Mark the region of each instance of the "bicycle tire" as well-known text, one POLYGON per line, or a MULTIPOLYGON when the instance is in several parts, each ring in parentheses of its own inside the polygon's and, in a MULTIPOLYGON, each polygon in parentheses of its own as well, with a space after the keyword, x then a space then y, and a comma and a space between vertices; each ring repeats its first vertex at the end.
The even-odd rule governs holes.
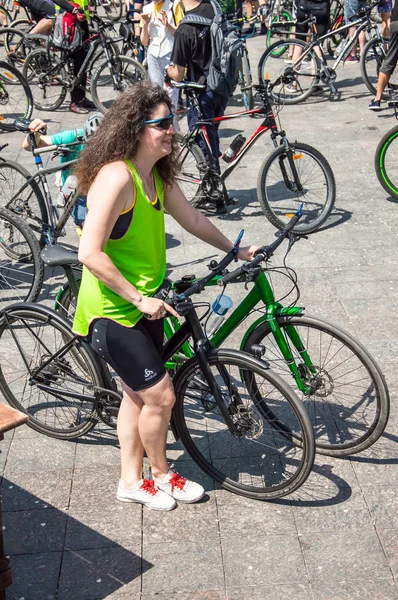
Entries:
POLYGON ((23 218, 32 229, 40 243, 42 239, 42 225, 48 223, 48 215, 46 203, 40 188, 35 180, 32 180, 21 194, 18 193, 27 180, 31 178, 31 174, 21 165, 13 161, 0 161, 0 201, 2 205, 16 215, 23 218))
POLYGON ((184 141, 184 136, 177 133, 175 138, 180 149, 178 157, 180 164, 180 170, 176 178, 176 180, 184 195, 194 206, 203 199, 201 191, 203 169, 207 167, 207 163, 203 153, 199 146, 195 142, 191 141, 186 145, 184 141))
POLYGON ((382 187, 389 195, 398 200, 398 172, 396 176, 392 177, 392 171, 398 165, 395 162, 394 153, 392 159, 389 158, 391 148, 398 147, 396 142, 398 138, 398 125, 391 129, 383 136, 378 145, 375 154, 375 169, 378 180, 382 187), (388 168, 386 165, 386 159, 388 156, 388 168))
POLYGON ((23 67, 23 74, 26 78, 31 88, 35 107, 41 110, 53 111, 59 108, 62 104, 67 94, 66 79, 66 71, 60 58, 54 53, 50 54, 45 50, 40 48, 31 52, 27 57, 23 67))
POLYGON ((201 469, 227 490, 246 497, 264 500, 271 500, 282 497, 298 489, 310 474, 314 458, 314 442, 312 428, 305 410, 284 380, 265 367, 262 362, 247 354, 231 350, 218 349, 209 351, 207 357, 210 367, 216 371, 219 385, 221 380, 226 381, 224 373, 228 373, 227 391, 223 390, 223 397, 228 403, 228 409, 239 429, 239 435, 233 435, 227 427, 209 390, 206 390, 206 381, 201 372, 197 357, 190 358, 178 371, 173 380, 176 394, 176 403, 173 409, 173 418, 177 433, 188 453, 201 469), (267 391, 267 403, 283 413, 285 426, 301 430, 304 444, 300 445, 293 441, 290 447, 285 434, 279 439, 276 431, 262 415, 263 396, 257 396, 256 403, 247 395, 247 406, 243 400, 244 386, 241 373, 248 370, 262 377, 264 384, 271 387, 271 391, 267 391), (231 378, 236 386, 231 393, 228 389, 232 389, 231 378), (218 432, 224 439, 215 440, 218 432), (220 428, 225 425, 225 436, 220 428), (255 443, 249 443, 251 434, 255 443))
MULTIPOLYGON (((279 15, 275 15, 272 20, 272 23, 276 22, 281 20, 280 16, 287 22, 292 22, 292 16, 289 10, 284 9, 279 15)), ((276 41, 271 39, 273 36, 272 31, 272 24, 268 29, 266 39, 266 47, 268 48, 276 41)), ((280 48, 280 50, 271 54, 275 59, 284 54, 284 53, 288 47, 288 43, 284 48, 280 48)), ((293 24, 283 33, 285 37, 290 34, 293 24)), ((280 33, 275 35, 281 35, 280 33)))
POLYGON ((33 100, 30 88, 25 78, 14 66, 7 62, 0 60, 0 130, 11 132, 17 131, 13 122, 17 119, 30 119, 33 109, 33 100), (6 122, 7 116, 7 108, 11 108, 11 113, 9 118, 9 122, 6 122), (11 102, 11 91, 13 99, 11 102))
POLYGON ((103 387, 103 381, 96 357, 88 344, 77 339, 71 346, 71 350, 48 364, 42 374, 35 378, 32 374, 35 368, 47 361, 53 353, 49 346, 59 340, 62 348, 67 337, 71 341, 73 337, 69 323, 48 307, 31 304, 16 304, 7 309, 6 318, 0 323, 0 339, 2 343, 7 343, 8 355, 0 364, 0 390, 9 404, 29 416, 28 424, 32 429, 54 438, 66 440, 76 439, 89 432, 98 422, 94 403, 62 395, 64 391, 78 393, 75 388, 81 385, 85 391, 103 387), (33 345, 33 350, 43 350, 36 365, 32 355, 26 364, 21 354, 22 348, 26 359, 33 345), (26 370, 27 363, 31 372, 27 374, 25 385, 20 386, 22 375, 26 370), (77 364, 76 354, 85 365, 84 370, 77 364), (49 387, 52 393, 46 394, 45 389, 41 390, 38 385, 49 387), (14 336, 19 337, 20 348, 16 344, 14 336))
POLYGON ((111 57, 113 68, 118 78, 118 89, 115 89, 114 83, 109 81, 110 75, 104 75, 104 71, 109 68, 107 60, 101 64, 96 71, 93 76, 90 89, 92 98, 98 110, 103 113, 109 108, 115 99, 113 96, 124 91, 128 87, 135 84, 139 81, 148 79, 148 74, 144 67, 137 61, 133 59, 119 55, 111 57), (101 77, 103 77, 104 85, 101 84, 101 77), (131 69, 131 73, 127 74, 129 68, 131 69))
MULTIPOLYGON (((371 38, 366 44, 360 58, 360 69, 362 78, 367 88, 373 96, 375 95, 377 90, 377 85, 379 70, 386 55, 383 44, 376 38, 371 38)), ((383 92, 382 99, 387 100, 389 96, 388 92, 383 92)))
MULTIPOLYGON (((301 399, 314 428, 316 449, 317 453, 338 457, 359 453, 373 445, 381 436, 388 422, 390 403, 388 389, 382 372, 367 350, 348 333, 324 320, 304 315, 277 317, 277 321, 292 352, 297 364, 303 364, 303 360, 289 341, 286 327, 303 328, 300 337, 305 344, 305 348, 310 356, 315 356, 322 362, 321 353, 322 347, 326 352, 323 365, 316 365, 319 369, 324 387, 319 388, 310 395, 305 395, 295 387, 294 389, 301 399), (340 351, 344 351, 343 357, 351 353, 346 361, 348 370, 346 374, 338 370, 339 366, 332 366, 340 351), (371 385, 366 382, 363 386, 363 393, 355 391, 359 388, 357 379, 359 369, 369 376, 371 385), (333 386, 342 387, 342 377, 354 377, 354 381, 347 381, 348 390, 337 392, 333 386), (347 404, 352 400, 352 407, 357 408, 355 413, 350 407, 339 404, 345 397, 347 404), (321 339, 323 333, 331 338, 329 342, 321 339), (374 403, 372 399, 371 386, 374 390, 374 403), (359 436, 354 438, 359 428, 359 436), (366 414, 370 415, 368 424, 366 414), (309 329, 305 334, 304 328, 309 329), (331 398, 327 403, 326 398, 331 398)), ((244 346, 244 351, 249 351, 254 344, 261 344, 265 346, 264 358, 277 373, 284 377, 288 376, 290 382, 294 381, 290 372, 273 338, 270 326, 267 322, 263 322, 250 334, 244 346)))
POLYGON ((18 65, 17 68, 22 68, 22 66, 30 49, 27 49, 25 45, 25 36, 23 32, 18 29, 8 27, 0 28, 0 40, 3 39, 3 43, 6 50, 6 61, 14 65, 18 65))
POLYGON ((2 309, 9 303, 18 301, 23 302, 35 302, 39 297, 43 282, 44 274, 44 266, 40 256, 40 247, 32 231, 21 218, 6 209, 0 208, 0 305, 2 309), (2 257, 3 252, 6 258, 2 257))
POLYGON ((301 61, 301 70, 294 70, 292 65, 283 64, 280 58, 274 58, 273 54, 278 53, 281 47, 298 46, 304 51, 309 45, 298 39, 289 39, 288 45, 284 39, 274 43, 262 54, 258 66, 258 78, 259 82, 263 82, 268 79, 274 83, 279 77, 283 76, 283 80, 279 86, 272 88, 271 96, 275 103, 293 105, 302 102, 308 98, 312 93, 314 86, 320 82, 320 61, 313 49, 306 55, 310 57, 309 62, 301 61), (301 93, 288 90, 287 86, 295 81, 298 82, 298 76, 301 76, 299 85, 301 89, 301 93))
MULTIPOLYGON (((252 85, 252 78, 251 73, 248 53, 246 48, 244 47, 242 57, 242 69, 239 74, 239 79, 240 87, 246 88, 252 85)), ((242 93, 245 110, 249 110, 253 109, 254 105, 254 100, 253 93, 252 89, 246 89, 241 91, 242 93)))
POLYGON ((268 220, 279 229, 284 229, 289 219, 287 215, 297 211, 301 203, 303 203, 303 215, 298 223, 292 230, 297 234, 306 235, 319 229, 329 216, 334 206, 336 193, 336 186, 333 172, 327 160, 319 151, 304 143, 296 142, 290 146, 294 152, 293 158, 300 180, 306 185, 301 192, 296 189, 292 175, 286 171, 286 175, 290 187, 288 187, 280 166, 288 167, 286 149, 282 146, 276 149, 264 162, 259 171, 257 182, 257 194, 260 205, 268 220), (314 187, 309 188, 308 184, 310 175, 315 177, 314 187), (321 191, 318 197, 315 191, 319 188, 321 191), (310 164, 310 170, 307 176, 308 168, 310 164))

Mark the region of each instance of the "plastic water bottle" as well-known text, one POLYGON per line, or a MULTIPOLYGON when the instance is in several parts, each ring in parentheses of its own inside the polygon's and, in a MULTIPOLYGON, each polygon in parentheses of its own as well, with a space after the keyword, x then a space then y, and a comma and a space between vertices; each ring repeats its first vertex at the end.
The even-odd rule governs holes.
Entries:
POLYGON ((232 300, 228 296, 224 295, 217 296, 212 305, 212 311, 206 323, 206 331, 208 336, 212 335, 221 325, 224 319, 226 314, 233 304, 232 300))
POLYGON ((231 143, 224 154, 223 153, 222 158, 225 162, 229 163, 233 158, 238 151, 243 145, 245 143, 246 139, 243 135, 239 134, 238 134, 231 143))
POLYGON ((344 49, 346 43, 346 39, 343 39, 338 45, 333 55, 335 59, 336 59, 340 56, 344 49))
POLYGON ((69 175, 66 180, 59 193, 57 200, 57 207, 64 207, 67 202, 72 194, 75 190, 77 186, 77 180, 75 176, 69 175))

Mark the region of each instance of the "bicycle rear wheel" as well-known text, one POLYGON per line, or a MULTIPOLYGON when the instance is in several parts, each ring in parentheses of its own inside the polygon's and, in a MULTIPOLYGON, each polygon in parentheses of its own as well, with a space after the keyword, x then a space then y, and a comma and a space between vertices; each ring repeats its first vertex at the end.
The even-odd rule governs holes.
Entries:
POLYGON ((33 233, 23 220, 5 209, 0 208, 0 304, 1 308, 13 302, 33 302, 37 300, 42 286, 44 274, 44 267, 40 255, 40 247, 33 233))
POLYGON ((398 200, 398 125, 387 132, 380 141, 376 150, 375 157, 375 171, 380 184, 389 195, 398 200))
POLYGON ((307 144, 295 143, 291 145, 293 164, 297 173, 301 190, 298 188, 289 160, 288 151, 282 146, 275 150, 265 161, 260 169, 257 182, 257 192, 259 203, 269 221, 277 228, 284 229, 290 219, 289 215, 297 211, 301 203, 303 203, 303 214, 298 224, 294 227, 293 231, 298 234, 308 234, 314 232, 325 222, 332 210, 335 201, 336 187, 333 173, 329 164, 321 153, 307 144))
POLYGON ((148 79, 148 75, 144 67, 137 61, 128 57, 118 56, 111 57, 112 67, 109 66, 107 61, 101 64, 94 74, 91 84, 91 92, 92 98, 98 110, 104 113, 112 104, 117 97, 126 89, 139 81, 148 79))
MULTIPOLYGON (((377 364, 364 347, 345 331, 323 320, 303 315, 290 317, 278 317, 277 321, 301 374, 301 378, 312 391, 308 396, 295 387, 295 391, 301 398, 314 430, 316 449, 319 453, 331 456, 346 456, 360 452, 368 448, 378 440, 387 425, 389 414, 389 395, 385 380, 377 364), (303 347, 297 349, 290 338, 292 327, 299 336, 303 347), (304 362, 304 351, 308 353, 314 368, 313 372, 304 362)), ((267 322, 262 322, 249 336, 243 349, 249 351, 254 344, 262 344, 265 348, 264 358, 275 372, 293 382, 291 373, 272 334, 270 326, 267 322)))
POLYGON ((0 325, 0 343, 7 348, 7 355, 3 357, 0 366, 0 391, 11 406, 29 415, 28 425, 39 432, 55 438, 68 440, 78 438, 92 429, 98 421, 96 414, 95 399, 96 390, 104 386, 94 354, 88 345, 80 341, 72 334, 69 324, 52 310, 43 306, 30 304, 24 305, 18 304, 8 309, 0 325))
POLYGON ((4 39, 4 47, 6 51, 4 58, 8 62, 15 65, 21 69, 26 57, 30 50, 25 46, 25 35, 21 30, 14 28, 8 27, 0 30, 0 40, 4 39))
POLYGON ((320 80, 320 61, 312 48, 303 59, 301 55, 293 64, 286 65, 281 57, 281 49, 286 49, 291 46, 300 50, 301 54, 310 47, 304 42, 297 39, 289 39, 287 44, 287 40, 282 40, 271 45, 263 54, 260 59, 258 67, 258 78, 260 83, 268 79, 273 82, 281 78, 280 83, 274 87, 271 94, 274 101, 279 104, 296 104, 303 101, 311 95, 314 86, 318 84, 320 80))
POLYGON ((232 350, 212 350, 207 357, 226 406, 238 431, 236 435, 231 434, 211 393, 196 356, 189 360, 179 369, 173 381, 176 394, 176 404, 173 410, 173 417, 176 428, 186 449, 195 462, 210 476, 231 492, 255 499, 270 500, 282 497, 298 489, 308 477, 314 460, 314 444, 312 428, 302 405, 285 382, 252 356, 232 350), (255 394, 244 383, 242 377, 246 372, 256 375, 261 383, 255 394), (269 419, 270 407, 277 419, 286 426, 282 436, 269 419), (287 430, 294 434, 289 437, 287 430))
POLYGON ((0 61, 0 129, 6 131, 15 131, 14 121, 21 118, 30 119, 33 109, 33 101, 31 91, 27 82, 23 75, 12 65, 4 61, 0 61))
MULTIPOLYGON (((376 38, 374 38, 369 40, 361 54, 360 63, 361 75, 368 90, 374 95, 376 94, 379 72, 382 64, 386 56, 386 51, 383 42, 376 38)), ((384 92, 382 96, 383 99, 388 99, 389 95, 388 92, 384 92)))
POLYGON ((23 74, 26 78, 32 90, 33 101, 36 108, 43 110, 53 111, 60 107, 66 96, 67 88, 65 84, 66 78, 66 72, 61 60, 54 52, 50 53, 43 49, 38 49, 30 53, 27 57, 23 67, 23 74))

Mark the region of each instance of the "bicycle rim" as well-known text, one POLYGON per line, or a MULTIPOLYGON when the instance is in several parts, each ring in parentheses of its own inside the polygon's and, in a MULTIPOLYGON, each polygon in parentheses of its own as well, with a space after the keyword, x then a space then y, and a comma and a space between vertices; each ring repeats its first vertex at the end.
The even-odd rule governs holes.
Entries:
POLYGON ((180 170, 176 178, 178 184, 186 198, 191 202, 196 201, 202 181, 202 175, 200 169, 200 165, 206 165, 206 161, 202 152, 198 145, 194 143, 188 145, 184 145, 184 138, 180 134, 176 134, 176 139, 179 146, 179 151, 178 158, 180 166, 180 170))
POLYGON ((247 355, 226 350, 213 352, 208 356, 210 366, 221 391, 224 402, 239 432, 236 436, 229 430, 213 397, 196 358, 190 360, 179 371, 174 381, 176 393, 176 417, 182 442, 191 456, 203 470, 227 489, 235 493, 254 498, 269 499, 279 498, 297 489, 305 480, 311 469, 313 457, 312 432, 305 413, 300 407, 290 389, 281 379, 274 376, 257 361, 247 360, 247 355), (293 437, 287 440, 286 432, 282 435, 272 425, 267 415, 267 407, 271 407, 288 429, 304 440, 303 446, 298 445, 293 437), (243 382, 242 376, 245 372, 256 373, 262 383, 254 397, 243 382))
POLYGON ((0 327, 0 340, 3 346, 7 348, 7 356, 3 356, 0 368, 0 389, 9 404, 29 415, 29 426, 50 436, 62 439, 72 439, 82 435, 94 427, 97 421, 93 401, 78 398, 79 393, 88 398, 93 396, 95 387, 101 384, 95 365, 86 347, 75 340, 58 358, 52 359, 46 367, 35 376, 35 371, 49 359, 56 352, 65 346, 65 339, 74 340, 69 327, 59 318, 52 316, 49 309, 39 309, 32 305, 25 307, 11 307, 8 313, 8 324, 4 319, 0 327))
POLYGON ((397 141, 398 135, 398 128, 393 128, 395 129, 384 137, 388 138, 380 144, 376 152, 376 172, 379 180, 386 192, 398 200, 398 145, 397 141))
POLYGON ((29 119, 32 113, 33 108, 32 97, 28 85, 24 78, 16 68, 5 62, 0 61, 0 128, 10 131, 15 131, 14 122, 17 119, 25 118, 29 119))
POLYGON ((94 74, 91 86, 92 98, 97 107, 101 112, 105 112, 119 95, 129 87, 142 80, 147 79, 147 73, 140 63, 132 59, 126 57, 114 56, 112 59, 112 67, 110 68, 107 62, 103 63, 94 74), (116 84, 113 79, 112 74, 116 77, 116 84))

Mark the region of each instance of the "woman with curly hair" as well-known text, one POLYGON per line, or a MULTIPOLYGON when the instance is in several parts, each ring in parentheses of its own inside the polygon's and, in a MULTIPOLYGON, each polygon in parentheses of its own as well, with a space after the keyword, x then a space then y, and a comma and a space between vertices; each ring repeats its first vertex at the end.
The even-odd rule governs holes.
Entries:
MULTIPOLYGON (((188 232, 224 252, 230 251, 233 245, 204 215, 192 207, 174 181, 178 168, 174 138, 172 106, 167 91, 149 82, 142 82, 126 90, 112 105, 95 135, 89 141, 79 160, 75 171, 82 194, 87 194, 88 213, 80 242, 79 257, 84 266, 73 329, 79 335, 86 336, 97 353, 106 360, 123 381, 123 397, 118 418, 118 434, 121 450, 121 476, 116 496, 121 501, 142 503, 152 509, 170 510, 176 506, 176 500, 187 503, 199 500, 205 494, 202 486, 183 477, 169 468, 166 457, 166 436, 172 408, 175 400, 172 384, 161 359, 163 339, 163 319, 167 313, 178 315, 171 307, 153 296, 164 279, 166 268, 164 209, 188 232), (153 480, 141 479, 144 449, 150 462, 153 480)), ((256 247, 246 247, 239 251, 239 259, 251 261, 256 247)))

